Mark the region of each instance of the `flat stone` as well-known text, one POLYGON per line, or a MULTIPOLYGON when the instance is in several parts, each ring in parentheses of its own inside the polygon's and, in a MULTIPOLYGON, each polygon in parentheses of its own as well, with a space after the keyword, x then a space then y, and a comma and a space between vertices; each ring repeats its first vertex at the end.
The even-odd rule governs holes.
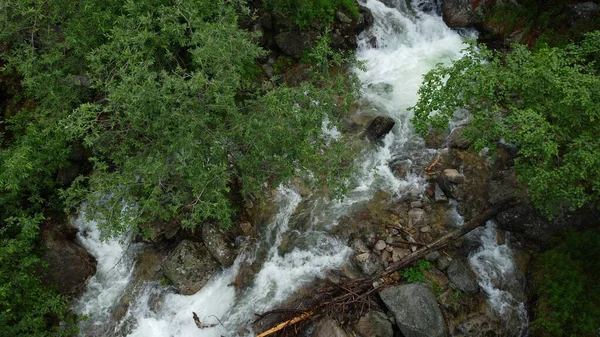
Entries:
POLYGON ((397 262, 399 261, 406 256, 411 252, 410 250, 398 247, 394 247, 396 248, 393 248, 392 256, 392 260, 393 262, 397 262))
POLYGON ((443 174, 446 178, 449 181, 453 183, 458 184, 464 183, 465 179, 464 175, 458 172, 458 170, 454 169, 444 169, 443 174))
POLYGON ((387 246, 386 242, 382 240, 378 240, 374 247, 375 250, 380 251, 384 250, 387 246))

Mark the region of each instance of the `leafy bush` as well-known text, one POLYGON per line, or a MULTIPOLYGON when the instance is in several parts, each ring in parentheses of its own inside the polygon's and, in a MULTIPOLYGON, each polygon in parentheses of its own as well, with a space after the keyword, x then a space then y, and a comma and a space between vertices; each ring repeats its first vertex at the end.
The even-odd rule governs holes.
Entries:
POLYGON ((421 282, 425 281, 425 277, 423 271, 431 269, 433 265, 427 261, 423 260, 419 260, 416 265, 417 266, 407 268, 401 271, 401 276, 404 278, 406 282, 410 283, 421 282))
MULTIPOLYGON (((36 249, 39 214, 58 209, 73 210, 87 202, 87 215, 101 219, 111 234, 138 228, 140 224, 163 220, 177 222, 189 229, 206 220, 214 220, 227 227, 238 210, 229 191, 235 180, 243 197, 260 199, 273 186, 310 171, 315 178, 312 183, 331 186, 344 174, 342 169, 349 156, 342 142, 325 139, 322 134, 322 122, 326 118, 334 124, 349 105, 356 91, 342 76, 330 77, 328 72, 318 71, 314 82, 292 88, 269 83, 258 83, 256 58, 266 53, 255 43, 255 35, 237 27, 238 1, 204 0, 116 1, 7 0, 0 3, 0 62, 2 75, 21 79, 22 92, 10 98, 23 108, 9 113, 0 110, 0 323, 0 336, 51 336, 63 333, 50 325, 64 318, 67 306, 64 298, 42 286, 34 271, 41 266, 36 249), (92 174, 79 176, 69 187, 59 181, 59 171, 69 167, 76 148, 83 145, 92 174)), ((321 51, 312 56, 339 60, 330 53, 321 51)), ((314 59, 318 67, 330 61, 314 59)))
POLYGON ((303 27, 309 26, 315 20, 321 23, 329 23, 333 21, 336 10, 340 9, 345 11, 353 17, 358 18, 358 8, 355 0, 264 0, 263 5, 266 9, 284 17, 290 17, 298 26, 303 27))
POLYGON ((536 262, 534 284, 538 298, 534 308, 535 319, 532 325, 532 331, 535 335, 546 336, 594 336, 600 326, 600 284, 598 280, 600 276, 600 233, 596 231, 589 231, 581 233, 571 233, 554 248, 543 253, 536 262))
POLYGON ((6 219, 6 225, 0 229, 0 336, 5 337, 19 336, 25 337, 68 336, 74 332, 65 329, 56 327, 51 323, 61 320, 72 324, 73 317, 69 316, 67 300, 41 284, 36 272, 43 265, 36 255, 34 249, 38 232, 38 223, 41 219, 40 215, 32 218, 28 217, 6 219))
POLYGON ((600 203, 600 197, 600 141, 597 136, 600 132, 600 65, 598 56, 600 52, 600 31, 587 35, 580 45, 570 45, 564 48, 543 48, 533 52, 520 45, 514 45, 509 53, 492 52, 481 46, 467 48, 465 56, 448 67, 439 65, 425 76, 423 86, 419 89, 420 99, 413 109, 415 114, 413 122, 417 131, 424 135, 430 127, 445 128, 457 109, 466 108, 470 111, 472 118, 465 132, 479 151, 486 146, 493 150, 499 140, 516 145, 518 150, 515 168, 519 182, 525 187, 529 196, 536 206, 546 214, 551 215, 564 206, 578 208, 588 203, 600 203))

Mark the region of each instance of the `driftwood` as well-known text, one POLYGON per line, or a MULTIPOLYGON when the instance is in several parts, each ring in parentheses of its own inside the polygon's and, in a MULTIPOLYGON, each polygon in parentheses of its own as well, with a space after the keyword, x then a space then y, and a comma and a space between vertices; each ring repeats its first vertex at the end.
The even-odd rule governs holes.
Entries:
MULTIPOLYGON (((418 249, 401 260, 390 265, 382 272, 374 276, 336 284, 317 290, 308 302, 309 306, 299 311, 295 308, 296 314, 292 317, 288 317, 273 327, 257 335, 257 337, 265 337, 281 331, 310 317, 323 314, 332 316, 339 315, 344 315, 349 311, 353 311, 359 315, 370 308, 372 302, 371 296, 385 286, 396 282, 394 276, 395 272, 413 263, 433 251, 439 250, 452 242, 484 224, 499 213, 515 206, 519 201, 515 198, 510 198, 497 203, 466 223, 459 229, 447 234, 430 244, 423 245, 418 249)), ((272 314, 281 314, 282 310, 274 310, 260 315, 256 322, 272 314)))
POLYGON ((191 312, 193 313, 193 318, 196 325, 199 329, 211 328, 216 326, 218 324, 205 324, 201 322, 198 316, 195 312, 191 312))

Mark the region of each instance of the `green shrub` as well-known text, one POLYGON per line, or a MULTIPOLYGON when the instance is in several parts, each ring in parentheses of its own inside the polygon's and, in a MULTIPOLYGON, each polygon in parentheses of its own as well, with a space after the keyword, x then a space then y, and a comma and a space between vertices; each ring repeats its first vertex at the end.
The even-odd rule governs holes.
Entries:
POLYGON ((342 10, 348 13, 354 18, 358 18, 358 7, 354 0, 266 0, 262 3, 265 9, 272 11, 276 14, 291 18, 294 23, 301 27, 307 27, 314 21, 321 23, 329 23, 333 21, 336 10, 342 10))
POLYGON ((423 272, 432 268, 432 264, 427 261, 423 260, 419 260, 416 265, 417 266, 407 268, 401 271, 401 275, 407 283, 424 282, 425 278, 423 272))
POLYGON ((540 255, 535 266, 535 275, 533 284, 538 298, 534 308, 535 319, 532 324, 532 331, 535 335, 544 336, 594 336, 600 325, 600 272, 600 233, 596 231, 588 231, 580 233, 571 233, 553 248, 540 255))

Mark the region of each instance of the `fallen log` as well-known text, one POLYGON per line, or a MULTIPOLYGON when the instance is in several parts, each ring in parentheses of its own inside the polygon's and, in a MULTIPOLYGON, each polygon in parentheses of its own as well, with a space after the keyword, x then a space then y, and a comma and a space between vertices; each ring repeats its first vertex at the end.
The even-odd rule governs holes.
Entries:
POLYGON ((275 333, 287 327, 297 323, 308 318, 314 314, 314 312, 310 311, 302 314, 293 318, 278 324, 274 327, 257 335, 257 337, 265 337, 275 333))
MULTIPOLYGON (((515 198, 509 198, 497 203, 466 223, 459 229, 443 236, 430 244, 425 244, 399 261, 393 263, 381 273, 367 278, 352 280, 341 284, 337 284, 317 290, 313 293, 310 307, 302 309, 302 314, 286 320, 256 336, 265 337, 280 331, 292 325, 305 320, 313 315, 331 313, 337 310, 346 310, 352 305, 363 307, 369 301, 370 297, 392 280, 395 272, 415 262, 429 253, 443 248, 450 243, 477 228, 486 224, 486 222, 498 214, 517 205, 519 201, 515 198)), ((268 312, 258 316, 262 318, 270 314, 268 312)))
POLYGON ((463 225, 460 229, 447 234, 430 244, 423 246, 414 252, 408 255, 401 260, 391 264, 384 272, 376 277, 382 277, 390 275, 398 270, 407 266, 428 254, 429 253, 440 249, 446 246, 451 242, 465 235, 475 229, 486 224, 491 218, 504 211, 517 205, 519 201, 515 198, 510 198, 502 201, 487 209, 483 212, 463 225))

